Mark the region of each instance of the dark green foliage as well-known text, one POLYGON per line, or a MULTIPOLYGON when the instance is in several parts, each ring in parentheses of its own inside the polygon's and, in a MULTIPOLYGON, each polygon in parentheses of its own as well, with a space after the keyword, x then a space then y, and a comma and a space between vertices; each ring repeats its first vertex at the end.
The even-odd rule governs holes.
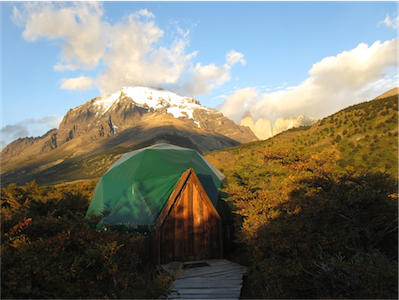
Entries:
POLYGON ((397 238, 398 198, 397 190, 398 168, 398 125, 397 96, 355 105, 322 120, 305 131, 285 133, 245 148, 235 147, 234 153, 228 149, 223 152, 233 154, 228 163, 219 164, 220 151, 206 156, 215 166, 222 167, 229 181, 231 198, 238 208, 240 229, 238 239, 247 248, 237 259, 249 265, 249 275, 243 290, 243 298, 314 298, 359 298, 366 299, 397 298, 398 292, 397 238), (258 158, 249 155, 249 151, 258 153, 258 158), (336 150, 334 155, 328 154, 325 150, 336 150), (324 137, 315 143, 316 135, 324 137), (333 123, 342 124, 338 130, 333 123), (385 108, 389 113, 381 114, 385 108))

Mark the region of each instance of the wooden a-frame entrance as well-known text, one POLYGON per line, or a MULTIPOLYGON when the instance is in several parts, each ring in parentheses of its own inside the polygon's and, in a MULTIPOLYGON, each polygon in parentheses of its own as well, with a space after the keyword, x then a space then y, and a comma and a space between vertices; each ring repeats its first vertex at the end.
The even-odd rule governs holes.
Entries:
POLYGON ((159 265, 173 261, 189 261, 216 258, 221 258, 223 254, 222 221, 219 214, 210 200, 193 169, 188 169, 181 177, 159 216, 156 226, 156 238, 158 249, 157 260, 159 265))

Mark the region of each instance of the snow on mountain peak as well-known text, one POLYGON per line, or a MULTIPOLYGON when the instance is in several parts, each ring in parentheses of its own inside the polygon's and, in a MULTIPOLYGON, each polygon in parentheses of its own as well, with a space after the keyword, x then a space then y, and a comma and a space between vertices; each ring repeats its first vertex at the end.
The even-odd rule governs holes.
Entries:
POLYGON ((199 123, 194 119, 193 114, 194 110, 197 109, 210 110, 209 108, 202 106, 198 100, 190 97, 184 97, 170 91, 139 86, 135 86, 133 87, 124 87, 119 91, 113 94, 103 97, 95 99, 93 103, 97 108, 101 114, 106 113, 111 107, 115 103, 119 102, 120 97, 124 95, 132 99, 135 104, 149 109, 153 108, 155 110, 164 107, 168 113, 172 114, 176 118, 183 117, 187 117, 194 120, 199 128, 199 123))
POLYGON ((118 92, 104 97, 98 98, 94 101, 94 105, 97 106, 98 109, 104 113, 111 107, 113 103, 114 103, 120 98, 121 94, 121 93, 119 90, 118 92))

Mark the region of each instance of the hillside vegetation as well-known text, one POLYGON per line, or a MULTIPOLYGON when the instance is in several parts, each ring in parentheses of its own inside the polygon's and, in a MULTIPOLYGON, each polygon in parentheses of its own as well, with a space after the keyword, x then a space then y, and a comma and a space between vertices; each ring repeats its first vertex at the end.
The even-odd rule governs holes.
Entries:
POLYGON ((236 174, 244 174, 248 166, 258 163, 253 159, 255 149, 263 149, 272 148, 276 150, 286 150, 297 153, 318 153, 328 150, 334 150, 337 154, 337 168, 343 170, 347 167, 352 167, 361 170, 386 172, 397 178, 398 174, 398 95, 371 101, 352 106, 328 117, 311 126, 293 128, 265 141, 254 142, 211 153, 205 157, 228 177, 230 186, 235 187, 237 180, 236 174))
POLYGON ((132 246, 140 237, 135 234, 93 230, 103 215, 86 221, 85 216, 94 191, 96 181, 50 187, 46 186, 39 186, 33 181, 25 187, 17 187, 14 183, 1 190, 1 298, 32 299, 113 299, 117 298, 128 299, 158 298, 169 293, 169 287, 173 280, 154 268, 141 264, 140 259, 134 252, 132 246))
MULTIPOLYGON (((265 141, 246 144, 210 154, 205 157, 227 176, 229 184, 225 191, 236 208, 237 248, 229 258, 248 266, 248 275, 243 288, 242 298, 283 298, 312 299, 327 298, 398 299, 398 112, 397 95, 352 106, 324 119, 312 126, 293 129, 265 141)), ((140 238, 135 234, 91 230, 99 219, 93 219, 85 223, 84 217, 94 191, 95 181, 54 186, 39 186, 33 181, 22 187, 12 184, 1 189, 1 255, 2 259, 1 288, 3 298, 158 298, 169 294, 171 279, 140 263, 140 258, 133 251, 132 244, 140 238)), ((86 166, 105 159, 117 159, 119 151, 102 154, 86 166)))
POLYGON ((361 298, 365 299, 398 298, 397 242, 398 232, 397 156, 398 132, 397 96, 360 104, 341 111, 312 126, 293 129, 266 141, 247 144, 211 154, 205 157, 228 177, 230 186, 226 190, 236 207, 238 231, 237 241, 241 246, 240 250, 229 258, 248 265, 249 275, 243 291, 243 298, 298 298, 302 299, 333 298, 361 298))
POLYGON ((360 298, 367 299, 396 298, 398 293, 397 260, 397 181, 387 173, 375 172, 360 172, 350 168, 340 172, 336 167, 337 157, 336 152, 326 152, 318 154, 298 154, 285 150, 259 149, 254 151, 253 160, 258 163, 247 167, 246 172, 235 174, 237 188, 226 190, 236 207, 238 230, 237 241, 243 248, 241 253, 232 254, 231 258, 249 266, 249 276, 244 292, 244 298, 310 299, 329 298, 360 298))

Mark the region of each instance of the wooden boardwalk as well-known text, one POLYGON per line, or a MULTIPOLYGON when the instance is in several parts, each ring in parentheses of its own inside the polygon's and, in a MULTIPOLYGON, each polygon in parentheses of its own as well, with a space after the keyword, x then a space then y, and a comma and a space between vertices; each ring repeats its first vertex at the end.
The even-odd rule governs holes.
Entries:
MULTIPOLYGON (((168 299, 239 299, 243 281, 243 276, 246 272, 247 268, 236 263, 223 259, 211 259, 202 261, 186 262, 183 264, 186 266, 193 264, 189 268, 177 271, 178 272, 178 276, 172 286, 173 290, 178 291, 172 294, 168 299), (205 263, 209 266, 198 266, 199 263, 205 263)), ((163 269, 171 275, 173 271, 167 265, 162 265, 163 269)))

